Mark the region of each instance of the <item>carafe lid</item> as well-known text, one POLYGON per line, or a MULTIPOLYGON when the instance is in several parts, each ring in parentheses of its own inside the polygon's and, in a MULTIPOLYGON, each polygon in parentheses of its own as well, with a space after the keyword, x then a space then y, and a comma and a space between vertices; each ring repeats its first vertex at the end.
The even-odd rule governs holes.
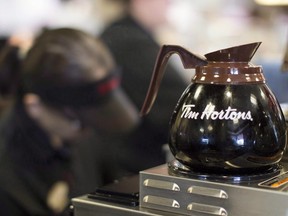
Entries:
POLYGON ((262 71, 262 67, 258 66, 254 66, 253 64, 249 63, 259 47, 262 42, 254 42, 256 43, 251 43, 219 50, 204 55, 207 61, 207 64, 202 66, 197 66, 195 75, 192 80, 196 83, 217 84, 254 84, 265 83, 265 79, 262 71))
POLYGON ((262 42, 257 42, 253 43, 237 46, 219 50, 206 54, 205 55, 206 58, 208 62, 250 62, 250 61, 256 52, 259 47, 261 43, 262 42))

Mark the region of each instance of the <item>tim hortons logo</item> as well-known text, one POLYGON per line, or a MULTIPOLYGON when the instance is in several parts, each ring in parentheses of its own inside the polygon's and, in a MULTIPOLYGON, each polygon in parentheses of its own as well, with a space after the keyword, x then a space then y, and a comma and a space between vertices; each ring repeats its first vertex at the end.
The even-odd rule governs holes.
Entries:
POLYGON ((228 107, 227 109, 216 111, 215 109, 215 105, 209 104, 205 107, 204 111, 200 112, 195 111, 192 109, 196 106, 193 104, 184 104, 182 107, 182 111, 181 118, 194 119, 198 119, 209 120, 207 119, 216 120, 240 120, 238 119, 254 121, 253 120, 251 113, 251 111, 243 112, 229 106, 228 107))

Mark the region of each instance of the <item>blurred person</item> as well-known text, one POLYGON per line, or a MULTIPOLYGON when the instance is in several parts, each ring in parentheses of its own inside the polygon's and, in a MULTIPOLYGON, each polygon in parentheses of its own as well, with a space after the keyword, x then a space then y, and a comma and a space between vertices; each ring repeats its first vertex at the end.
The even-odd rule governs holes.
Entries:
MULTIPOLYGON (((65 28, 50 30, 46 30, 36 38, 32 46, 24 57, 20 59, 15 47, 7 46, 1 51, 0 65, 1 73, 8 72, 13 68, 10 64, 18 60, 17 67, 13 67, 19 76, 15 98, 15 102, 9 111, 0 120, 0 214, 7 216, 22 216, 35 215, 39 216, 52 215, 66 215, 68 203, 75 185, 72 163, 73 159, 71 152, 71 143, 81 139, 90 127, 96 128, 100 132, 111 133, 129 133, 139 122, 136 110, 119 87, 120 77, 114 62, 104 45, 93 37, 81 31, 65 28), (14 61, 7 61, 12 58, 14 61)), ((113 164, 113 155, 109 159, 113 164)), ((95 152, 95 157, 102 152, 95 152)), ((93 143, 98 146, 102 143, 93 143)), ((102 146, 105 151, 106 146, 102 146)))
MULTIPOLYGON (((157 55, 160 49, 160 45, 155 38, 155 32, 167 22, 166 15, 169 4, 169 0, 121 0, 126 4, 127 12, 124 16, 107 26, 101 35, 101 37, 112 53, 117 64, 121 67, 123 75, 121 85, 129 97, 136 105, 140 111, 149 85, 157 55)), ((164 75, 157 99, 149 115, 145 116, 141 125, 138 129, 122 149, 122 159, 120 163, 127 169, 136 173, 141 170, 166 162, 166 156, 162 146, 168 143, 168 128, 170 117, 178 100, 188 84, 181 76, 178 71, 169 64, 164 75), (133 163, 129 162, 133 156, 133 163)))
POLYGON ((283 72, 288 72, 288 40, 287 43, 286 50, 284 55, 282 64, 281 68, 283 72))
MULTIPOLYGON (((16 88, 16 81, 18 76, 17 73, 19 66, 18 62, 18 58, 14 57, 10 58, 6 56, 7 49, 5 49, 7 42, 8 44, 8 39, 6 38, 2 38, 0 42, 0 61, 6 61, 10 63, 5 65, 0 64, 0 118, 7 108, 10 107, 13 102, 14 97, 13 96, 15 92, 14 92, 16 88)), ((10 51, 16 53, 18 52, 18 48, 14 47, 14 48, 10 51)))
POLYGON ((32 41, 32 37, 19 37, 14 35, 10 37, 3 37, 0 40, 0 62, 8 62, 5 64, 1 64, 0 67, 0 116, 13 104, 14 100, 14 95, 17 88, 18 77, 19 67, 20 67, 18 59, 18 55, 23 55, 27 49, 31 46, 32 41), (9 45, 9 49, 5 48, 9 45), (12 54, 7 55, 8 52, 12 54))

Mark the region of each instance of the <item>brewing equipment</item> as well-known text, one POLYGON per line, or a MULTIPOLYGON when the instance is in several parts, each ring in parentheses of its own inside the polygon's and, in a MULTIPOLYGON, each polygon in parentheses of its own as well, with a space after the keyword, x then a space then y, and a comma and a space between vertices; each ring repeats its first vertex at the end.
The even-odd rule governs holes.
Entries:
POLYGON ((195 73, 191 82, 175 105, 170 122, 169 146, 174 158, 169 163, 140 172, 137 189, 140 193, 133 193, 140 206, 131 202, 119 204, 119 200, 127 200, 127 193, 115 193, 106 188, 103 193, 107 195, 105 200, 91 194, 73 200, 77 216, 82 215, 84 209, 87 216, 98 215, 97 211, 104 215, 149 215, 193 215, 206 216, 213 215, 228 216, 237 216, 250 215, 254 216, 288 215, 288 166, 286 152, 286 125, 284 116, 277 100, 265 82, 262 67, 253 65, 250 61, 261 44, 257 42, 219 50, 202 56, 191 53, 182 47, 173 45, 163 46, 158 55, 150 85, 141 113, 145 116, 152 107, 160 87, 166 64, 170 56, 175 53, 179 55, 185 68, 195 68, 195 73))

